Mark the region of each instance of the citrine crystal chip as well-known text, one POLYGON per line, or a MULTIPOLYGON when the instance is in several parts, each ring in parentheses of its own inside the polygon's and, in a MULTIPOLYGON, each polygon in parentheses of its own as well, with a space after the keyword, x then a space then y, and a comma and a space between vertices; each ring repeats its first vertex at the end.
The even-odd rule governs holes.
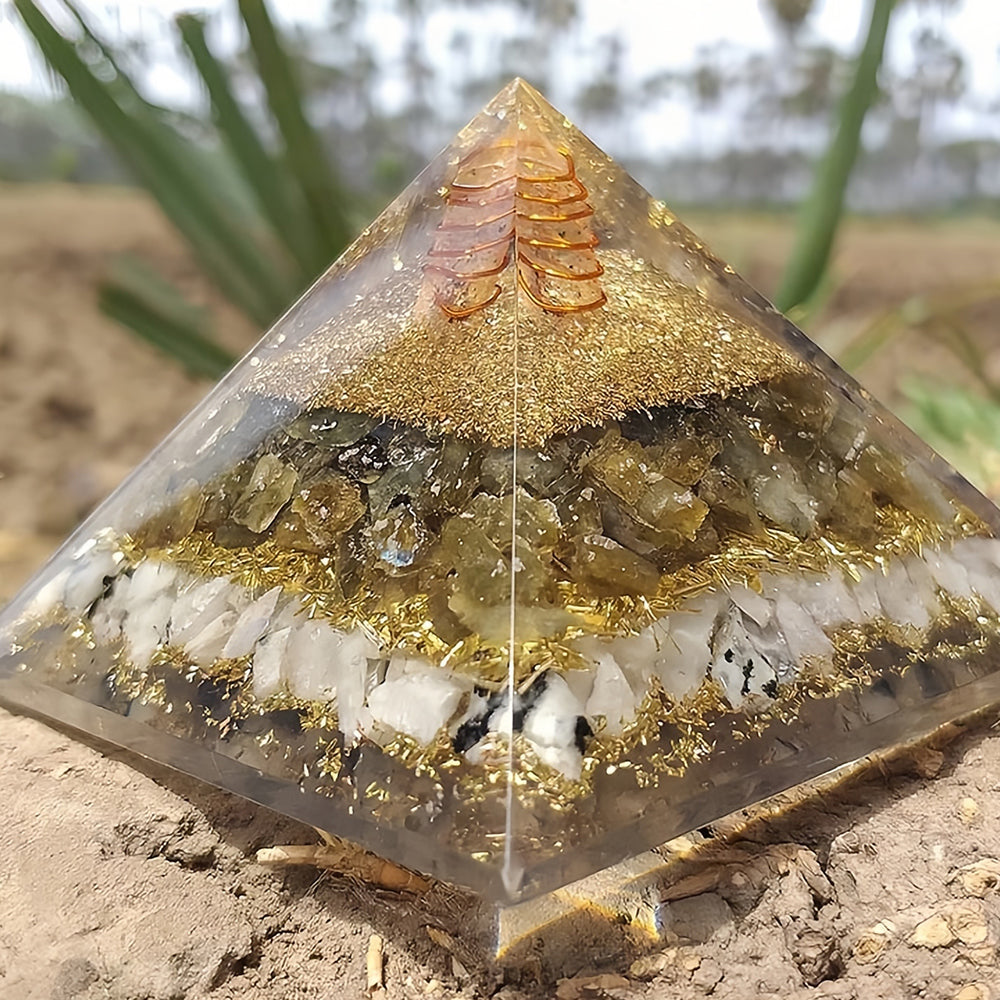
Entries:
POLYGON ((617 166, 521 81, 514 81, 408 188, 111 499, 92 516, 0 618, 0 699, 132 749, 292 815, 401 863, 500 898, 529 898, 797 783, 1000 698, 1000 513, 871 399, 617 166))

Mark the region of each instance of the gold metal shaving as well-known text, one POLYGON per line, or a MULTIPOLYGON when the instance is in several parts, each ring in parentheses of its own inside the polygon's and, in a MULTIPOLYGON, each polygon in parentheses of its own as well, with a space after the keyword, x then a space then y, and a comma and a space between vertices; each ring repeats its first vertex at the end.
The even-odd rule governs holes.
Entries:
POLYGON ((559 433, 609 420, 644 407, 733 392, 805 366, 770 332, 754 328, 773 315, 747 307, 746 290, 717 280, 732 273, 629 176, 529 88, 523 86, 464 130, 449 150, 431 163, 418 183, 366 230, 312 292, 311 305, 258 350, 250 389, 264 398, 284 397, 307 407, 328 406, 397 419, 419 426, 508 447, 516 431, 521 444, 532 448, 559 433), (518 253, 494 277, 500 292, 490 304, 464 317, 450 319, 439 306, 427 268, 452 186, 467 154, 495 142, 512 122, 548 138, 571 158, 590 197, 605 302, 600 307, 567 314, 543 309, 517 286, 518 253))
POLYGON ((608 305, 567 319, 530 306, 521 310, 514 325, 512 296, 504 294, 482 312, 455 322, 414 300, 413 288, 403 284, 388 287, 375 298, 360 300, 298 347, 260 370, 254 388, 263 395, 286 397, 309 408, 324 406, 385 417, 507 447, 514 437, 514 343, 517 339, 518 408, 515 421, 520 444, 539 448, 550 436, 613 419, 646 406, 689 401, 703 395, 727 394, 803 367, 774 341, 708 303, 697 289, 688 287, 622 250, 599 251, 608 305), (358 343, 366 344, 365 356, 358 359, 358 343))
MULTIPOLYGON (((564 838, 570 843, 590 821, 575 806, 593 794, 600 772, 630 771, 639 788, 653 788, 711 756, 715 749, 713 733, 721 726, 737 741, 759 739, 772 724, 794 722, 806 701, 831 698, 849 690, 863 690, 884 674, 869 661, 872 653, 890 643, 898 654, 894 674, 904 675, 911 665, 927 658, 964 662, 973 654, 982 658, 1000 652, 1000 615, 976 599, 961 601, 942 596, 943 611, 924 635, 884 619, 845 626, 832 632, 834 663, 807 665, 795 682, 780 686, 774 699, 733 710, 715 682, 707 679, 683 701, 674 700, 655 679, 635 716, 619 736, 598 733, 589 741, 578 781, 545 763, 522 734, 514 735, 514 772, 506 736, 491 732, 480 744, 480 760, 474 766, 456 751, 444 730, 428 747, 400 734, 379 745, 380 750, 416 778, 453 786, 456 847, 466 846, 485 861, 502 850, 503 831, 493 830, 511 782, 523 808, 541 808, 564 825, 564 838), (956 629, 966 631, 966 641, 952 639, 956 629)), ((148 667, 138 670, 128 662, 120 639, 114 646, 113 686, 121 697, 157 707, 183 729, 192 723, 226 733, 250 716, 266 716, 276 709, 295 708, 303 728, 322 732, 317 754, 299 766, 319 794, 342 795, 344 772, 334 704, 307 702, 282 695, 258 703, 248 694, 242 660, 221 661, 209 668, 194 668, 176 646, 159 649, 148 667), (179 670, 194 678, 226 678, 235 695, 228 718, 214 720, 189 701, 176 705, 169 699, 165 673, 179 670)), ((96 647, 88 622, 58 609, 47 616, 43 627, 60 626, 68 637, 50 666, 67 677, 88 663, 96 647)), ((404 789, 374 781, 358 791, 366 812, 389 823, 421 803, 404 789)), ((551 836, 527 828, 516 835, 549 853, 555 848, 551 836)), ((289 752, 271 730, 257 738, 262 751, 289 752)), ((22 640, 27 649, 38 631, 22 640)))
MULTIPOLYGON (((953 525, 943 526, 889 504, 876 510, 875 542, 869 549, 833 534, 804 539, 772 527, 757 536, 733 536, 721 550, 698 562, 663 577, 656 597, 591 598, 568 580, 559 585, 560 598, 577 623, 560 635, 521 643, 515 651, 517 685, 521 686, 546 668, 563 671, 585 666, 571 641, 585 634, 608 636, 633 634, 701 594, 739 583, 757 589, 760 574, 840 573, 856 581, 862 568, 884 567, 891 560, 958 537, 981 533, 983 525, 971 518, 958 518, 953 525)), ((437 634, 427 595, 415 595, 402 600, 386 600, 375 589, 366 589, 346 600, 332 559, 324 556, 282 548, 269 539, 250 547, 229 548, 216 544, 208 533, 196 532, 175 543, 143 552, 133 541, 125 546, 133 559, 149 558, 169 562, 201 578, 223 577, 258 593, 279 585, 302 600, 310 616, 320 616, 341 629, 365 628, 390 649, 405 649, 425 656, 488 687, 506 682, 509 654, 507 646, 487 643, 475 635, 450 644, 437 634)))

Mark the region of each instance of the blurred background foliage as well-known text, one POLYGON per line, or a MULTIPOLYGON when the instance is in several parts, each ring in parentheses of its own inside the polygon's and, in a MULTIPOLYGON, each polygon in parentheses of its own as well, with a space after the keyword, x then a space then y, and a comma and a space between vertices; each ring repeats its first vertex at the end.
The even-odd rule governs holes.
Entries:
MULTIPOLYGON (((331 0, 309 25, 281 22, 265 0, 232 0, 221 12, 179 14, 168 26, 174 57, 197 83, 193 100, 158 103, 143 85, 155 55, 148 37, 113 33, 76 0, 6 0, 47 61, 56 97, 50 101, 0 93, 0 179, 141 184, 151 193, 218 290, 259 329, 267 328, 442 144, 513 75, 523 75, 587 127, 654 192, 675 206, 797 212, 793 245, 772 294, 811 333, 843 277, 830 269, 831 253, 845 212, 994 213, 1000 193, 1000 143, 990 134, 956 139, 937 126, 946 114, 970 110, 969 75, 963 50, 947 32, 947 16, 962 0, 868 0, 854 51, 842 51, 809 31, 817 0, 760 0, 773 28, 773 47, 766 52, 722 42, 701 48, 691 59, 638 78, 628 64, 628 41, 617 34, 581 38, 586 0, 331 0), (649 140, 680 102, 704 125, 704 140, 682 149, 649 140), (883 62, 887 33, 903 7, 926 11, 914 24, 912 57, 903 68, 883 62), (487 39, 476 36, 477 17, 490 25, 487 39)), ((981 485, 1000 486, 1000 388, 965 322, 969 313, 1000 298, 1000 277, 900 301, 835 346, 840 361, 855 372, 901 337, 916 337, 953 358, 967 376, 952 384, 917 377, 901 381, 910 422, 981 485)), ((214 333, 213 319, 145 261, 125 256, 115 262, 99 288, 102 310, 200 376, 218 377, 233 361, 214 333)))

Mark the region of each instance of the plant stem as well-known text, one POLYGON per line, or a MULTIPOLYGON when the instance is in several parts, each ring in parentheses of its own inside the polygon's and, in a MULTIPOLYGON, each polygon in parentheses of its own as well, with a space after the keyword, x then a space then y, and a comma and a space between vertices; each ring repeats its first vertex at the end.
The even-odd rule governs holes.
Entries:
POLYGON ((226 69, 211 51, 206 38, 204 19, 197 14, 179 14, 175 20, 180 37, 205 85, 212 104, 213 116, 221 138, 229 149, 233 162, 245 177, 274 233, 290 251, 306 278, 305 284, 331 263, 321 247, 322 240, 315 230, 315 223, 298 191, 287 182, 286 169, 270 153, 236 98, 226 69))
POLYGON ((272 114, 286 145, 288 167, 297 179, 311 211, 320 224, 319 229, 326 241, 325 250, 327 264, 340 254, 352 235, 343 208, 346 202, 319 134, 308 121, 302 89, 290 55, 283 46, 264 0, 237 0, 272 114))
POLYGON ((860 147, 862 127, 867 113, 878 93, 878 75, 895 0, 873 0, 867 36, 856 66, 854 80, 839 105, 837 128, 831 145, 815 171, 812 189, 800 213, 795 244, 775 301, 779 309, 785 311, 809 299, 819 284, 827 267, 839 223, 842 216, 847 185, 860 147))

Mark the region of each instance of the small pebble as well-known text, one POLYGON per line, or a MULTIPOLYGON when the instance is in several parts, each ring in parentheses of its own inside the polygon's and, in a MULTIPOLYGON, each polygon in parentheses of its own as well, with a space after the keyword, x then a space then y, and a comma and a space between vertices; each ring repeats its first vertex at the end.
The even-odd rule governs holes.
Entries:
POLYGON ((936 948, 946 946, 958 942, 971 946, 988 947, 989 929, 982 904, 969 902, 956 902, 947 905, 939 912, 927 918, 918 924, 909 939, 909 943, 917 947, 936 948))
POLYGON ((966 825, 970 825, 976 821, 980 814, 980 808, 976 800, 969 797, 964 797, 959 804, 959 816, 962 822, 966 825))
POLYGON ((945 916, 941 914, 935 914, 919 923, 909 939, 909 943, 915 946, 931 949, 946 946, 954 942, 955 936, 945 916))
POLYGON ((862 932, 854 945, 852 952, 855 961, 862 965, 871 964, 883 953, 890 943, 896 927, 889 921, 881 921, 872 927, 862 932))
POLYGON ((693 972, 700 967, 702 960, 701 956, 693 951, 680 956, 679 964, 685 971, 693 972))
POLYGON ((954 1000, 992 1000, 993 995, 988 986, 983 983, 971 983, 961 988, 955 995, 954 1000))
POLYGON ((953 877, 953 881, 958 881, 963 891, 968 895, 979 898, 983 898, 1000 886, 1000 859, 992 858, 986 858, 962 867, 953 877))
POLYGON ((675 948, 670 948, 663 952, 651 955, 642 956, 631 964, 629 973, 633 978, 646 980, 653 979, 675 963, 679 951, 675 948))
POLYGON ((557 1000, 586 1000, 586 998, 600 996, 610 990, 625 989, 630 986, 630 981, 621 976, 614 974, 600 974, 587 976, 577 976, 559 981, 556 993, 557 1000))
POLYGON ((979 945, 984 944, 989 936, 989 929, 983 912, 975 904, 957 904, 950 909, 948 916, 949 922, 955 935, 963 944, 972 945, 979 945))

